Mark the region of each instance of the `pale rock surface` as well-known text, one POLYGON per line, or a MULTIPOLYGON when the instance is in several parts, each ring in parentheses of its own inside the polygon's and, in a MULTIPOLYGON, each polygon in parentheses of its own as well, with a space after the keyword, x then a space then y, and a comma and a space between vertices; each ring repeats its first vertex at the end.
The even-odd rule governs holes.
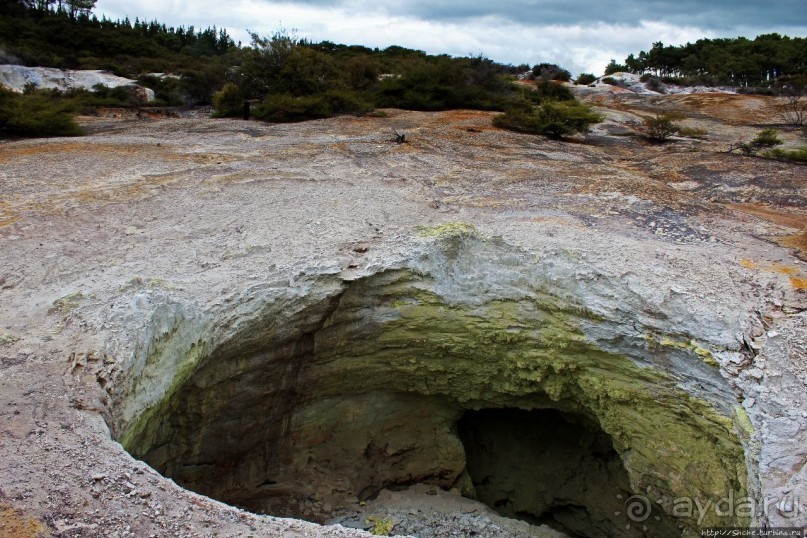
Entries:
MULTIPOLYGON (((126 453, 116 440, 125 428, 169 393, 186 366, 212 349, 258 349, 208 370, 223 379, 286 348, 261 345, 293 340, 305 326, 319 332, 331 311, 349 334, 351 315, 394 324, 408 302, 337 302, 344 289, 362 298, 360 283, 398 271, 418 275, 414 285, 462 314, 503 299, 531 302, 550 289, 588 345, 627 358, 636 366, 670 373, 679 389, 708 402, 743 446, 745 474, 750 494, 768 507, 754 522, 782 526, 807 523, 807 386, 804 342, 807 276, 799 235, 806 213, 802 167, 723 154, 724 141, 756 132, 756 100, 733 96, 720 104, 728 117, 749 119, 726 125, 720 114, 703 117, 697 96, 612 96, 604 98, 586 96, 609 113, 608 123, 583 143, 558 142, 491 129, 489 113, 457 111, 437 114, 389 111, 389 118, 343 118, 289 125, 194 118, 134 121, 85 120, 89 137, 0 143, 0 297, 0 410, 3 432, 0 441, 0 518, 37 521, 56 535, 153 536, 362 536, 364 531, 251 514, 185 490, 126 453), (656 148, 607 133, 651 104, 689 111, 693 120, 708 125, 712 139, 656 148), (445 242, 429 233, 451 223, 474 227, 475 233, 445 242), (389 126, 406 132, 409 144, 392 144, 389 126)), ((311 386, 326 390, 340 380, 323 360, 311 386)), ((317 422, 300 420, 296 432, 313 440, 317 422)), ((432 517, 438 526, 451 521, 453 503, 432 517)), ((403 507, 387 513, 415 525, 403 507)), ((233 394, 247 396, 257 385, 245 383, 233 394)), ((378 497, 392 507, 405 505, 381 492, 378 497)), ((445 381, 445 370, 434 370, 428 381, 445 381)), ((326 408, 315 400, 300 412, 326 408)), ((336 337, 324 347, 352 343, 336 337)), ((379 378, 358 376, 353 381, 372 383, 379 378)), ((220 433, 220 443, 238 442, 220 433)), ((513 334, 528 330, 513 323, 513 334)), ((229 414, 238 426, 240 411, 229 414)))
POLYGON ((136 81, 115 75, 107 71, 95 70, 71 70, 43 67, 30 67, 6 64, 0 66, 0 85, 20 94, 28 84, 32 84, 41 89, 55 89, 61 91, 66 91, 74 89, 81 89, 92 91, 94 86, 100 84, 108 88, 127 87, 135 87, 140 101, 145 103, 154 101, 155 95, 153 90, 139 86, 136 81))

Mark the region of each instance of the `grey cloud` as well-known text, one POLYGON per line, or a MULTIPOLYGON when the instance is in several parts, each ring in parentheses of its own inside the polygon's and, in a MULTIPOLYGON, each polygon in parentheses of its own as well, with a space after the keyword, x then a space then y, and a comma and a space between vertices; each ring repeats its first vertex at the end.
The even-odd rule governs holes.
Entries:
POLYGON ((377 1, 357 0, 304 0, 300 3, 312 5, 341 7, 354 11, 380 11, 386 14, 411 16, 425 20, 454 22, 483 17, 495 17, 528 25, 567 25, 597 23, 636 25, 643 20, 649 20, 725 31, 740 27, 807 27, 807 11, 804 0, 779 0, 775 2, 745 2, 734 0, 642 0, 619 0, 610 2, 586 0, 527 0, 485 1, 473 0, 460 2, 445 0, 377 1))

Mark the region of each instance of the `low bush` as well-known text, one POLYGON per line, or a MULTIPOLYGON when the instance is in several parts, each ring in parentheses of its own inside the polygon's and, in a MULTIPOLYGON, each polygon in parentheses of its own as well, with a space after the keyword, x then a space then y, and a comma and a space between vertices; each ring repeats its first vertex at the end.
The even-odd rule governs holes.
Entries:
POLYGON ((679 132, 681 127, 674 123, 682 117, 675 114, 663 114, 652 117, 644 118, 643 123, 638 131, 648 140, 655 143, 662 143, 667 141, 670 137, 679 132))
POLYGON ((546 101, 536 107, 528 101, 521 100, 515 103, 502 114, 493 119, 493 123, 498 127, 521 132, 540 134, 553 138, 560 138, 577 133, 586 132, 592 124, 602 121, 603 117, 596 113, 588 106, 576 101, 546 101))
POLYGON ((576 84, 581 85, 587 85, 591 84, 597 80, 597 78, 595 75, 588 73, 581 73, 575 81, 576 84))
POLYGON ((463 108, 483 110, 502 110, 514 92, 510 82, 487 63, 478 59, 459 61, 439 57, 429 62, 423 61, 412 62, 400 76, 388 77, 379 82, 374 98, 377 106, 383 107, 430 111, 463 108))
POLYGON ((535 91, 531 93, 536 102, 543 102, 548 100, 561 101, 572 101, 575 99, 573 94, 567 86, 548 80, 541 80, 535 83, 535 91))
MULTIPOLYGON (((289 94, 270 95, 252 109, 252 115, 258 119, 273 122, 296 122, 314 119, 321 119, 341 114, 362 115, 369 113, 375 108, 374 104, 358 93, 347 90, 332 90, 323 94, 303 96, 293 96, 289 94)), ((239 106, 243 107, 242 101, 239 106)))
POLYGON ((646 88, 652 91, 663 94, 666 93, 666 89, 663 83, 659 78, 655 77, 651 77, 645 82, 646 88))
POLYGON ((543 63, 534 66, 531 71, 531 78, 537 79, 554 80, 567 82, 571 80, 571 75, 569 71, 555 64, 543 63))
POLYGON ((780 94, 776 89, 769 87, 741 87, 736 90, 740 94, 751 95, 772 96, 776 96, 780 94))
POLYGON ((749 142, 739 142, 730 146, 728 151, 731 152, 738 150, 747 155, 753 155, 763 149, 769 149, 782 144, 783 143, 778 137, 777 132, 773 129, 766 129, 759 132, 755 138, 749 142))
POLYGON ((752 145, 757 148, 770 148, 783 144, 782 140, 778 136, 776 130, 772 129, 766 129, 759 132, 755 138, 751 142, 752 145))
POLYGON ((608 84, 614 86, 619 86, 619 81, 612 77, 605 77, 601 79, 603 83, 608 84))
POLYGON ((371 112, 376 108, 370 97, 354 91, 337 89, 329 91, 324 95, 331 108, 333 114, 347 114, 361 116, 371 112))
POLYGON ((185 96, 183 94, 183 84, 179 78, 171 76, 166 76, 160 77, 152 75, 141 75, 137 80, 140 85, 152 89, 155 93, 155 105, 170 106, 181 106, 187 104, 185 96))
POLYGON ((690 138, 703 139, 707 138, 709 132, 704 129, 700 128, 695 128, 680 126, 678 129, 678 134, 681 136, 690 138))
POLYGON ((227 82, 221 90, 213 95, 213 102, 215 109, 214 117, 237 117, 243 115, 244 105, 244 97, 236 84, 227 82))
POLYGON ((62 98, 58 92, 48 91, 36 91, 19 94, 0 88, 0 137, 37 137, 60 136, 74 136, 83 134, 82 130, 75 120, 73 114, 74 104, 62 98))
POLYGON ((321 95, 303 96, 297 97, 287 94, 280 95, 269 95, 260 103, 253 108, 253 116, 258 119, 271 122, 296 122, 305 120, 326 118, 332 116, 332 109, 326 98, 321 95))
POLYGON ((800 163, 807 163, 807 147, 801 147, 793 150, 773 149, 764 152, 763 156, 774 159, 783 160, 800 163))
POLYGON ((141 104, 137 96, 135 86, 122 86, 113 88, 109 88, 101 84, 96 84, 91 92, 84 90, 74 90, 66 93, 65 96, 72 99, 85 110, 103 107, 124 107, 126 108, 135 107, 141 104))

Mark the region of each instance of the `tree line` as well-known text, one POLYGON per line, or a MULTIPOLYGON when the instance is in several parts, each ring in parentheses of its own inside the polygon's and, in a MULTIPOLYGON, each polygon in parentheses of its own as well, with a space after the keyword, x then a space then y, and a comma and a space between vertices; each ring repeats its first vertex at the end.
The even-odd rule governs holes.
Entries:
MULTIPOLYGON (((453 57, 393 46, 382 49, 322 42, 314 43, 282 30, 267 38, 254 34, 249 45, 235 44, 223 29, 171 28, 157 22, 99 19, 86 10, 74 15, 56 0, 0 0, 0 47, 28 65, 81 69, 105 69, 123 77, 136 78, 142 85, 154 89, 160 105, 196 105, 214 103, 217 116, 242 116, 247 105, 255 118, 270 121, 297 121, 343 114, 365 115, 383 107, 431 111, 464 108, 510 112, 504 127, 559 137, 583 130, 598 117, 576 102, 568 89, 556 82, 570 79, 569 72, 556 65, 543 63, 534 67, 505 65, 484 57, 453 57), (532 86, 515 84, 518 75, 528 73, 536 80, 532 86)), ((5 121, 0 113, 0 133, 30 135, 41 130, 44 121, 28 121, 50 113, 44 103, 62 98, 59 114, 66 112, 65 99, 72 111, 108 105, 118 99, 122 106, 133 106, 123 90, 108 91, 98 87, 95 92, 73 91, 68 95, 32 90, 20 97, 0 92, 8 110, 5 121)))
POLYGON ((621 65, 613 59, 606 69, 606 75, 619 71, 624 71, 640 74, 648 73, 661 77, 682 79, 686 82, 714 85, 728 85, 740 87, 766 87, 773 86, 784 79, 807 74, 807 38, 789 37, 773 33, 759 36, 752 40, 744 37, 732 38, 704 39, 678 46, 665 45, 661 42, 654 43, 649 51, 640 51, 638 55, 630 54, 621 65))
POLYGON ((114 21, 104 17, 99 19, 91 13, 95 0, 0 0, 0 46, 7 57, 25 65, 80 69, 102 69, 111 71, 118 75, 133 78, 148 72, 176 72, 185 69, 200 69, 212 58, 223 56, 238 48, 225 30, 214 27, 197 30, 193 27, 168 27, 155 21, 147 22, 136 19, 132 23, 128 18, 114 21))

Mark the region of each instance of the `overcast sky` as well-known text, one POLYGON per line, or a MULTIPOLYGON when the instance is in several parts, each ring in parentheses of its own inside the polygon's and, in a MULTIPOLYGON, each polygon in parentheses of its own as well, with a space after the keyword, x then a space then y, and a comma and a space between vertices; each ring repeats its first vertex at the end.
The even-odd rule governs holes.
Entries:
POLYGON ((776 32, 793 36, 807 36, 807 2, 803 0, 744 1, 740 0, 598 0, 307 0, 292 2, 264 0, 98 0, 94 13, 115 19, 124 17, 159 20, 173 26, 184 25, 224 27, 236 41, 249 42, 247 29, 268 36, 280 28, 295 29, 298 36, 315 41, 327 40, 344 44, 357 44, 383 48, 394 45, 459 56, 482 54, 497 61, 515 64, 557 63, 575 72, 591 72, 600 75, 611 57, 621 62, 629 53, 648 49, 652 43, 681 44, 703 37, 753 37, 762 33, 776 32))

